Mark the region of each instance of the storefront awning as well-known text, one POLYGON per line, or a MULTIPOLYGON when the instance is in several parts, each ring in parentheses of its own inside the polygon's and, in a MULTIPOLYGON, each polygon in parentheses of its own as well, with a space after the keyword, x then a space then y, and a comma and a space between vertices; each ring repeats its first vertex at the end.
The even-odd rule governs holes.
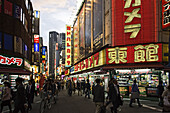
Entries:
POLYGON ((29 75, 33 72, 23 69, 24 68, 0 68, 0 73, 4 74, 5 73, 12 75, 12 74, 17 75, 29 75))

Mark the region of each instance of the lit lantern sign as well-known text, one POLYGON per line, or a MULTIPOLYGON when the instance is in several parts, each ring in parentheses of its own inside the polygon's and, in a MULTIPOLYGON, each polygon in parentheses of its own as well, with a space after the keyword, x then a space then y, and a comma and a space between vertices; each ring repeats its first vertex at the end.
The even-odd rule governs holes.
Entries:
POLYGON ((157 24, 158 26, 157 6, 159 5, 156 5, 158 1, 156 0, 112 0, 112 24, 112 30, 113 34, 112 41, 113 41, 112 46, 127 45, 145 43, 149 43, 156 42, 158 41, 157 34, 158 29, 157 24))
POLYGON ((170 12, 169 14, 170 10, 170 0, 162 0, 162 27, 163 29, 169 27, 170 25, 170 12))
POLYGON ((68 26, 67 24, 66 29, 66 40, 65 47, 66 45, 65 50, 66 55, 65 66, 67 67, 71 67, 71 26, 68 26))
POLYGON ((34 43, 39 43, 39 35, 34 35, 34 43))
POLYGON ((18 67, 22 66, 23 62, 23 59, 21 58, 8 57, 0 55, 0 64, 3 65, 10 65, 8 66, 12 65, 16 65, 18 67))

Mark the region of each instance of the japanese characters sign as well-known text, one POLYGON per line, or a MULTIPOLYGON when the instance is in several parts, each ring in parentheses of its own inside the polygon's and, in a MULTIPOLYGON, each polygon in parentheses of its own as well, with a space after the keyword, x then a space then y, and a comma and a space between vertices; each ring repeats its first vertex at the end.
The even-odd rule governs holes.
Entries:
POLYGON ((71 67, 71 26, 68 26, 67 24, 66 29, 66 37, 65 50, 66 59, 65 60, 65 66, 67 67, 71 67))
POLYGON ((106 51, 106 63, 109 64, 119 64, 132 63, 136 63, 153 62, 162 62, 162 51, 163 49, 162 44, 151 44, 147 45, 141 45, 131 46, 123 47, 107 48, 106 51))
POLYGON ((169 27, 170 25, 170 0, 162 0, 162 27, 163 29, 169 27))
POLYGON ((39 43, 39 35, 34 35, 34 43, 39 43))
POLYGON ((22 58, 8 57, 1 55, 0 56, 0 65, 8 65, 9 66, 14 65, 18 67, 21 67, 23 63, 23 59, 22 58))
MULTIPOLYGON (((156 4, 157 0, 147 0, 141 1, 143 0, 113 0, 112 5, 112 29, 113 35, 112 39, 113 43, 112 44, 113 46, 126 45, 134 44, 147 43, 157 42, 157 34, 156 32, 158 27, 157 26, 158 22, 157 24, 158 15, 157 17, 156 12, 157 5, 156 4)), ((124 49, 126 48, 121 48, 124 49)))

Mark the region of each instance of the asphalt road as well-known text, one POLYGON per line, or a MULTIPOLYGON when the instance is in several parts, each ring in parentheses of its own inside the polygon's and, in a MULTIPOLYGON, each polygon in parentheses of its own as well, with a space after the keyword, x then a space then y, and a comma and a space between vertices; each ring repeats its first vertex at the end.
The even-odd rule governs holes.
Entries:
MULTIPOLYGON (((57 103, 52 105, 52 107, 49 111, 48 109, 44 112, 47 113, 95 113, 95 106, 94 102, 90 99, 88 99, 83 96, 78 96, 77 93, 73 94, 72 96, 68 96, 66 90, 62 90, 64 91, 59 92, 59 95, 57 99, 57 103)), ((138 107, 137 103, 133 103, 133 107, 131 108, 127 105, 129 105, 129 100, 128 98, 124 98, 124 102, 123 106, 118 109, 119 110, 118 113, 160 113, 162 110, 162 108, 158 106, 158 102, 156 101, 145 100, 141 100, 141 102, 143 105, 143 107, 138 107)), ((35 97, 35 100, 33 104, 32 103, 33 109, 28 113, 39 113, 40 104, 41 100, 42 99, 38 96, 39 97, 35 97)), ((8 108, 5 108, 3 112, 4 113, 9 113, 8 108)), ((111 105, 107 107, 107 113, 111 113, 109 108, 111 105)), ((90 97, 92 98, 92 96, 90 97)))

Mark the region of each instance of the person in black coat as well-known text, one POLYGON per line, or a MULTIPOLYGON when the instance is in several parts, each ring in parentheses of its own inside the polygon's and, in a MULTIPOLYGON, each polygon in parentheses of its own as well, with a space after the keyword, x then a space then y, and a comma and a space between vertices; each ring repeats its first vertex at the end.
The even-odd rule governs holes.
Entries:
POLYGON ((104 86, 103 88, 100 84, 100 79, 96 79, 96 81, 97 85, 93 87, 92 93, 94 97, 93 100, 94 101, 96 106, 96 109, 95 113, 101 113, 102 109, 101 109, 104 103, 104 86))
POLYGON ((85 93, 85 99, 88 95, 88 99, 90 99, 90 86, 91 88, 89 81, 89 79, 87 79, 87 83, 85 85, 86 90, 85 93))
POLYGON ((117 108, 118 108, 120 104, 119 100, 120 102, 119 95, 119 90, 116 83, 117 83, 116 80, 117 79, 112 79, 112 80, 109 85, 109 100, 112 102, 113 106, 111 109, 111 112, 113 113, 114 110, 114 113, 117 113, 117 108))
POLYGON ((16 96, 14 100, 15 100, 15 107, 13 113, 19 113, 17 112, 21 111, 21 113, 26 113, 25 108, 27 101, 26 103, 25 89, 23 83, 22 85, 23 79, 18 77, 16 80, 16 83, 17 87, 16 85, 17 89, 16 96))
POLYGON ((28 109, 31 110, 32 108, 32 104, 31 106, 32 99, 34 95, 34 90, 32 86, 32 82, 30 80, 28 81, 29 83, 26 88, 26 93, 28 105, 28 109))
POLYGON ((159 106, 163 106, 163 100, 162 93, 164 92, 164 88, 162 84, 164 83, 161 81, 159 81, 158 90, 159 102, 158 106, 159 104, 159 106))

